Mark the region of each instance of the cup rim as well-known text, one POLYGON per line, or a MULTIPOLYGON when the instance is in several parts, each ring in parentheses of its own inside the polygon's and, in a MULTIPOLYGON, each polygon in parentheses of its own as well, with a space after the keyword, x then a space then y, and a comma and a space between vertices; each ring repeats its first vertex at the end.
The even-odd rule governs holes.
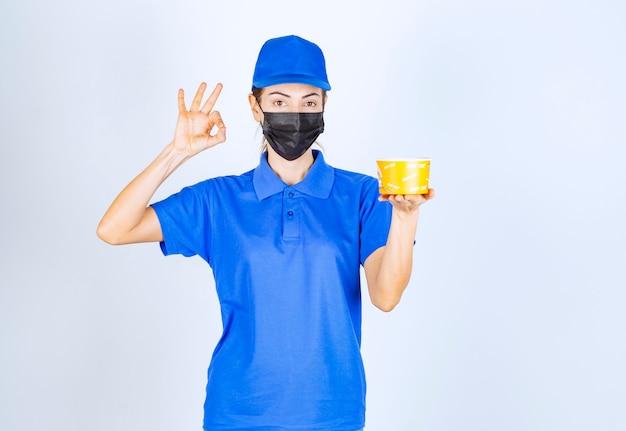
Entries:
POLYGON ((420 158, 392 158, 376 159, 376 162, 381 162, 385 163, 394 162, 412 162, 427 161, 431 161, 431 157, 422 157, 420 158))

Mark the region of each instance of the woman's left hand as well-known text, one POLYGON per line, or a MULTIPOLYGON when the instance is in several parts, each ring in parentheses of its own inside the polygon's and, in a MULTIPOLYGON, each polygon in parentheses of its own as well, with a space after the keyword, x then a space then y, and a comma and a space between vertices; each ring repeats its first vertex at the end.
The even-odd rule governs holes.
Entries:
POLYGON ((417 211, 420 205, 429 200, 433 199, 435 196, 435 189, 429 189, 427 194, 407 195, 382 195, 379 197, 379 201, 386 201, 393 205, 394 210, 404 213, 412 213, 417 211))

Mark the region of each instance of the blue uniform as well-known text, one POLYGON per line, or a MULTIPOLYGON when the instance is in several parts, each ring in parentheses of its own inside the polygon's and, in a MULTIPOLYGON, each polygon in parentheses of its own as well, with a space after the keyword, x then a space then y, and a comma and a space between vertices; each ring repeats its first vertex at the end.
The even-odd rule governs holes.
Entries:
POLYGON ((204 428, 210 431, 234 430, 277 431, 350 431, 364 427, 366 383, 360 351, 361 319, 360 266, 372 252, 386 243, 390 223, 391 205, 378 201, 378 182, 375 178, 334 168, 326 164, 321 153, 315 150, 315 162, 302 182, 287 186, 271 169, 264 153, 258 167, 242 175, 213 178, 184 189, 163 201, 153 204, 161 225, 164 241, 161 245, 164 254, 198 255, 209 263, 213 271, 222 314, 223 334, 214 351, 208 373, 204 428))

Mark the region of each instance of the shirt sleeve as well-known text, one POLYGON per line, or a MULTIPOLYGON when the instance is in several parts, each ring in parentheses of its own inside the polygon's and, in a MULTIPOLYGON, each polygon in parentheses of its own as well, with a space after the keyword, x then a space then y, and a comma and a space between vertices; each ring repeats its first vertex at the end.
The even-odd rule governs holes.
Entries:
POLYGON ((378 182, 375 178, 368 178, 362 189, 361 196, 360 225, 360 262, 362 266, 369 255, 379 248, 386 245, 391 221, 392 206, 387 202, 378 202, 379 193, 378 182))
POLYGON ((160 223, 164 240, 159 244, 164 255, 180 254, 187 257, 198 255, 208 262, 211 237, 210 196, 210 180, 196 185, 184 188, 179 192, 159 202, 152 204, 160 223))

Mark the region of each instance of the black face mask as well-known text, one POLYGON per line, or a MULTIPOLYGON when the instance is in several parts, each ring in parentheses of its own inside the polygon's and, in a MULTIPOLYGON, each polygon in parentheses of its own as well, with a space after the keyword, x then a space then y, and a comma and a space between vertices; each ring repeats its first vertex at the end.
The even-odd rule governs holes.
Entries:
POLYGON ((263 133, 272 148, 282 157, 287 160, 294 160, 300 157, 308 150, 318 137, 324 130, 323 112, 315 113, 278 113, 264 112, 263 133))

